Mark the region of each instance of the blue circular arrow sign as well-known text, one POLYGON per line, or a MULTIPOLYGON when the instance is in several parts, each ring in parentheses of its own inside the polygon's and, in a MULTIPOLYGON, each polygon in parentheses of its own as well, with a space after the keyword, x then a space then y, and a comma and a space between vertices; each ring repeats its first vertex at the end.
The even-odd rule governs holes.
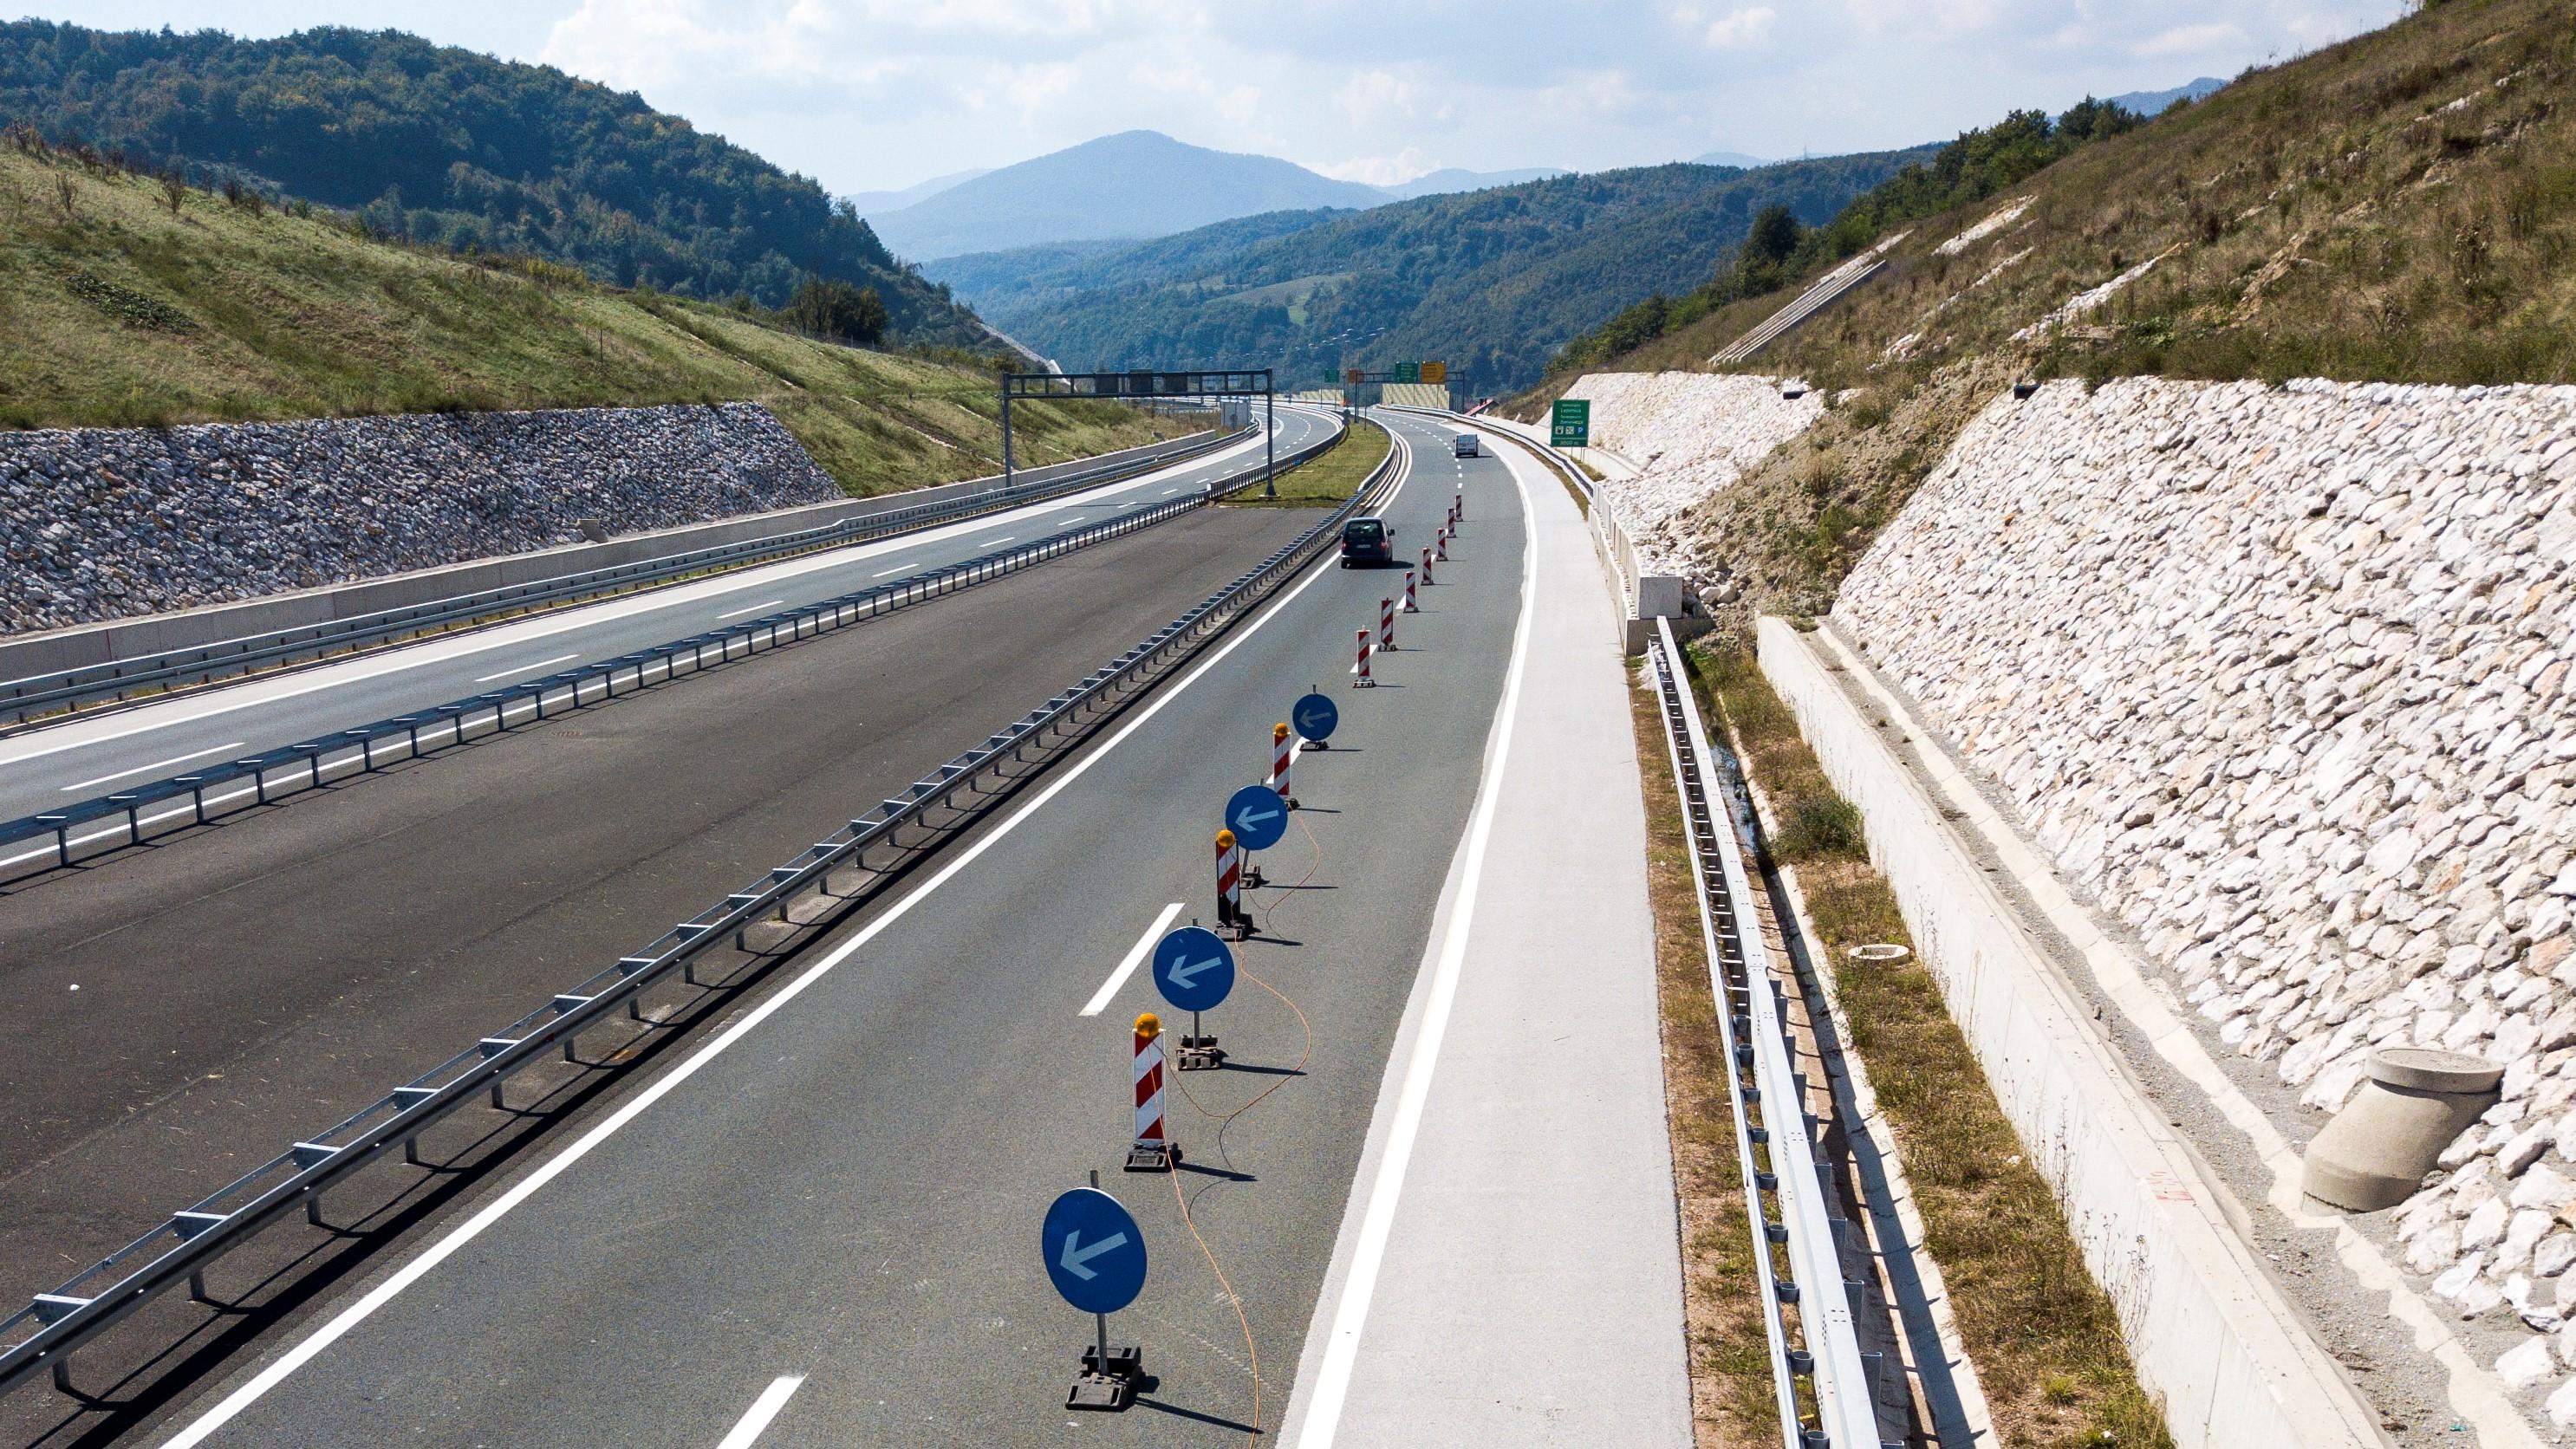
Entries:
POLYGON ((1303 739, 1319 741, 1327 740, 1338 725, 1338 707, 1330 697, 1319 692, 1309 694, 1299 699, 1292 708, 1291 717, 1297 733, 1303 739))
POLYGON ((1228 997, 1236 975, 1231 950, 1215 932, 1194 925, 1168 932, 1156 946, 1152 960, 1154 980, 1164 999, 1177 1010, 1199 1012, 1213 1009, 1228 997))
POLYGON ((1046 1212, 1042 1232, 1042 1253, 1047 1272, 1058 1292, 1078 1311, 1103 1314, 1118 1311, 1136 1299, 1146 1278, 1146 1248, 1136 1221, 1116 1199, 1096 1188, 1078 1188, 1061 1194, 1046 1212))
POLYGON ((1275 790, 1265 783, 1245 786, 1231 797, 1225 811, 1226 824, 1244 849, 1254 851, 1268 849, 1284 837, 1287 826, 1288 807, 1275 790))

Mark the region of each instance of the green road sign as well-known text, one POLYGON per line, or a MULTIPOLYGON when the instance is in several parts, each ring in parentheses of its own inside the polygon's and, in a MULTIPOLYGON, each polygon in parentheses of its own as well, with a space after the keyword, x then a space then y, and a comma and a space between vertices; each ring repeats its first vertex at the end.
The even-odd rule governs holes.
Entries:
POLYGON ((1589 418, 1589 400, 1559 399, 1553 405, 1551 436, 1552 445, 1562 447, 1580 447, 1588 445, 1589 418))
POLYGON ((1417 384, 1421 381, 1419 363, 1398 363, 1394 369, 1394 381, 1398 384, 1417 384))

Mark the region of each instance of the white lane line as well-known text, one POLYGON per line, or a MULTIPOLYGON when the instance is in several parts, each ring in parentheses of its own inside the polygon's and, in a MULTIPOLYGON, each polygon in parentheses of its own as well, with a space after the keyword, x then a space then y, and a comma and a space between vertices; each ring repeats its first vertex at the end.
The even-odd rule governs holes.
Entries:
POLYGON ((785 603, 782 598, 773 600, 718 614, 715 619, 722 621, 765 610, 781 607, 785 603))
POLYGON ((557 664, 574 661, 581 657, 579 653, 571 653, 477 678, 472 682, 479 683, 491 682, 522 676, 557 664))
POLYGON ((1002 544, 1016 541, 1016 536, 1002 536, 997 538, 993 538, 979 541, 977 548, 988 548, 1002 544))
MULTIPOLYGON (((1160 470, 1142 477, 1104 485, 1063 501, 1029 505, 1021 512, 942 525, 917 533, 829 550, 807 557, 574 609, 533 621, 472 633, 453 640, 404 646, 381 655, 284 676, 272 682, 229 684, 203 708, 172 707, 167 717, 147 717, 161 707, 118 712, 93 724, 64 723, 0 743, 0 766, 19 763, 467 657, 506 650, 634 617, 757 589, 921 545, 953 543, 975 528, 1016 517, 1030 520, 1139 490, 1172 475, 1160 470)), ((1249 440, 1193 462, 1198 467, 1224 462, 1256 446, 1249 440)))
MULTIPOLYGON (((553 1181, 887 930, 1017 829, 1188 691, 1316 583, 1335 575, 1328 550, 1306 577, 1089 754, 908 895, 602 1121, 274 1360, 165 1444, 162 1449, 192 1449, 553 1181)), ((1399 494, 1410 473, 1388 493, 1389 503, 1399 494)))
MULTIPOLYGON (((1422 1022, 1401 1083, 1382 1156, 1368 1195, 1349 1269, 1333 1317, 1299 1443, 1302 1449, 1330 1449, 1339 1425, 1370 1303, 1384 1260, 1409 1160, 1417 1139, 1438 1056, 1454 1002, 1478 902, 1503 773, 1509 759, 1533 622, 1538 545, 1533 534, 1525 548, 1521 606, 1514 647, 1490 749, 1481 775, 1456 900, 1442 936, 1422 1022)), ((1527 517, 1536 522, 1528 492, 1516 469, 1511 471, 1527 517)))
POLYGON ((132 776, 150 773, 180 764, 242 748, 244 743, 237 741, 146 765, 117 772, 63 787, 64 793, 73 793, 132 776))
POLYGON ((1096 1016, 1104 1009, 1153 949, 1185 906, 1183 902, 1173 902, 1166 906, 1122 961, 1078 1014, 1084 1017, 1096 1016))
POLYGON ((719 1444, 718 1449, 749 1449, 785 1406, 804 1380, 802 1375, 785 1375, 776 1379, 762 1392, 742 1418, 719 1444))
POLYGON ((881 579, 909 572, 918 571, 921 565, 914 563, 876 573, 871 577, 881 579))

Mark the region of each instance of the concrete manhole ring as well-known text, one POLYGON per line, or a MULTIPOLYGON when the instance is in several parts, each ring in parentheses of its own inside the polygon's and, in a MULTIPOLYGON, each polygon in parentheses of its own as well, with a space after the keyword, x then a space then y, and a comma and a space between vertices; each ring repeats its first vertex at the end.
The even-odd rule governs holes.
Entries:
POLYGON ((1902 961, 1911 955, 1910 948, 1900 944, 1888 943, 1873 943, 1851 947, 1848 952, 1849 958, 1865 963, 1882 964, 1902 961))

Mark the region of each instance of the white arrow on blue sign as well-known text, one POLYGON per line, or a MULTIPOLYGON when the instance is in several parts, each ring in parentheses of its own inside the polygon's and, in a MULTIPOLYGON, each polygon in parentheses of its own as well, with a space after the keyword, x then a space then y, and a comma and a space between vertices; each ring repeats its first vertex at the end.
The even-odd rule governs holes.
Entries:
POLYGON ((1142 1235, 1133 1217, 1115 1198, 1095 1188, 1077 1188, 1061 1194, 1046 1212, 1042 1232, 1042 1252, 1047 1272, 1057 1291, 1078 1311, 1100 1314, 1118 1311, 1135 1301, 1146 1277, 1146 1253, 1142 1235))
POLYGON ((1311 693, 1297 700, 1291 711, 1291 717, 1298 735, 1305 740, 1323 741, 1330 737, 1338 723, 1338 708, 1332 698, 1321 693, 1311 693))
POLYGON ((1164 999, 1177 1010, 1201 1012, 1213 1009, 1228 997, 1237 972, 1231 950, 1217 933, 1194 925, 1168 932, 1157 945, 1153 957, 1153 977, 1164 999))
POLYGON ((1278 843, 1286 832, 1288 809, 1273 787, 1261 784, 1243 787, 1230 799, 1225 811, 1226 824, 1243 848, 1255 851, 1268 849, 1278 843))

